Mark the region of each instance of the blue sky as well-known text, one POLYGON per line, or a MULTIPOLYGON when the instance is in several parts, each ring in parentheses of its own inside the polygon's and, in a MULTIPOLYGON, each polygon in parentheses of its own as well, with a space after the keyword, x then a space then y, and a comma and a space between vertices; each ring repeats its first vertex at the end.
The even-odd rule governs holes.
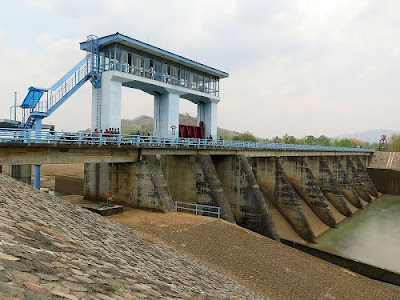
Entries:
MULTIPOLYGON (((85 56, 78 46, 89 34, 104 35, 119 32, 228 72, 231 76, 221 82, 221 101, 219 107, 219 126, 240 131, 248 130, 261 137, 289 134, 299 136, 308 134, 333 136, 343 133, 379 128, 400 130, 398 115, 400 105, 400 1, 314 0, 239 1, 219 0, 188 1, 78 0, 15 0, 5 2, 0 23, 0 106, 0 118, 6 118, 13 101, 14 91, 18 92, 19 102, 23 100, 29 85, 49 87, 85 56)), ((66 130, 77 130, 90 127, 91 85, 87 83, 46 121, 66 130)), ((152 96, 124 87, 123 94, 123 118, 134 118, 143 114, 153 115, 152 96)), ((182 99, 181 112, 197 113, 195 106, 182 99)))

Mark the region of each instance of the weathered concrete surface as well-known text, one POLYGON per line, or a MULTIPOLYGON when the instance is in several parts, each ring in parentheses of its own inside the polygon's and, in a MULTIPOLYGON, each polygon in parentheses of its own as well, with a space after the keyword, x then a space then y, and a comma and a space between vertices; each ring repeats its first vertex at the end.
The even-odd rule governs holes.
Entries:
POLYGON ((382 193, 393 194, 400 194, 400 152, 375 152, 368 167, 367 171, 374 185, 378 191, 382 193))
POLYGON ((359 177, 361 181, 365 187, 368 193, 374 197, 378 197, 379 195, 374 184, 371 179, 367 172, 365 164, 358 156, 354 156, 356 157, 352 157, 354 166, 359 177))
POLYGON ((327 203, 327 201, 315 179, 308 165, 308 159, 304 157, 302 158, 285 158, 283 161, 283 166, 288 178, 291 183, 323 223, 331 227, 336 227, 336 221, 327 203))
POLYGON ((160 162, 155 155, 147 155, 143 156, 147 163, 155 189, 158 195, 159 202, 163 212, 168 213, 174 211, 174 204, 171 197, 166 181, 161 169, 160 162))
POLYGON ((32 183, 32 178, 31 180, 32 174, 32 166, 29 164, 25 164, 23 165, 7 165, 3 166, 1 171, 0 173, 2 173, 16 179, 29 185, 33 184, 32 183))
POLYGON ((386 194, 391 194, 400 195, 400 171, 387 169, 380 169, 368 168, 367 171, 374 184, 379 192, 386 194))
POLYGON ((352 213, 347 203, 346 199, 342 193, 339 186, 330 169, 324 157, 311 157, 308 159, 308 163, 315 179, 322 191, 325 196, 333 205, 339 212, 345 216, 350 217, 352 213))
POLYGON ((29 300, 56 299, 118 299, 229 299, 232 295, 242 299, 263 299, 263 297, 192 259, 168 248, 136 231, 55 197, 35 190, 31 187, 0 174, 0 299, 25 299, 29 300))
POLYGON ((347 169, 347 173, 356 191, 360 197, 362 199, 368 202, 372 202, 372 199, 366 188, 353 163, 352 157, 350 156, 343 159, 347 169))
POLYGON ((140 152, 137 148, 125 146, 126 147, 109 146, 111 147, 103 146, 101 147, 93 145, 81 145, 83 146, 65 144, 61 145, 43 144, 10 144, 0 143, 0 165, 13 165, 36 164, 47 164, 60 163, 64 164, 75 163, 102 163, 131 162, 138 161, 140 156, 140 152))
POLYGON ((287 177, 282 165, 282 158, 253 158, 253 171, 260 187, 268 196, 282 215, 286 218, 294 230, 305 240, 311 242, 315 242, 315 235, 303 211, 302 207, 288 178, 287 177))
POLYGON ((172 147, 150 147, 142 146, 138 147, 131 145, 120 145, 122 146, 112 145, 102 146, 86 144, 79 145, 66 143, 57 145, 41 143, 30 144, 18 143, 14 144, 10 143, 0 143, 0 165, 44 164, 60 163, 64 164, 77 163, 117 163, 138 161, 141 155, 225 155, 229 156, 234 155, 244 155, 248 157, 273 157, 280 156, 284 157, 323 156, 335 156, 358 155, 362 157, 369 156, 369 153, 339 152, 296 151, 289 151, 283 150, 279 151, 265 150, 260 149, 256 150, 242 149, 221 149, 212 147, 203 149, 199 149, 195 147, 189 149, 172 147))
POLYGON ((165 181, 157 160, 153 157, 144 156, 144 159, 135 163, 127 163, 109 164, 105 163, 99 164, 85 164, 85 177, 84 181, 85 185, 84 194, 85 199, 104 202, 107 198, 108 192, 113 192, 115 202, 144 208, 157 209, 167 212, 173 212, 173 203, 165 181))
POLYGON ((208 205, 217 205, 216 200, 213 196, 212 190, 209 184, 205 179, 205 174, 201 165, 196 160, 196 156, 189 155, 187 156, 171 156, 161 156, 161 166, 173 200, 176 201, 181 201, 191 203, 196 203, 208 205))
POLYGON ((227 199, 225 195, 220 181, 211 158, 209 155, 200 155, 196 157, 196 161, 202 168, 204 176, 204 180, 208 185, 210 187, 212 196, 217 206, 221 207, 221 216, 223 219, 236 224, 231 208, 227 199))
POLYGON ((343 165, 340 157, 328 157, 327 162, 330 169, 339 186, 342 193, 351 204, 357 208, 362 208, 363 206, 361 202, 361 199, 355 189, 351 180, 348 175, 346 167, 343 165))
POLYGON ((265 201, 257 184, 249 164, 244 156, 211 156, 223 189, 230 205, 236 221, 239 225, 266 236, 274 239, 279 240, 278 234, 269 212, 265 201))

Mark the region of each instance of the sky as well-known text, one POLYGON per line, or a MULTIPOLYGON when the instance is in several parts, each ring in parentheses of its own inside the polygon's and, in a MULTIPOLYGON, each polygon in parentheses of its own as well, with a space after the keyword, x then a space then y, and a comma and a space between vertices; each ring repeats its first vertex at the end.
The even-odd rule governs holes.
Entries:
MULTIPOLYGON (((380 128, 400 130, 400 1, 369 0, 204 0, 200 1, 182 0, 156 1, 110 0, 13 0, 2 3, 2 15, 0 22, 0 118, 9 118, 9 108, 14 102, 14 92, 18 92, 18 105, 22 102, 29 86, 50 87, 84 57, 85 53, 79 49, 79 44, 90 34, 102 36, 118 32, 216 68, 229 73, 229 78, 220 81, 221 99, 218 109, 218 126, 237 131, 249 131, 260 137, 281 136, 286 133, 298 137, 309 135, 324 135, 331 136, 380 128)), ((44 122, 55 124, 57 129, 78 130, 90 127, 91 109, 91 84, 87 83, 44 122)), ((132 119, 141 115, 153 115, 153 97, 141 91, 123 88, 122 117, 132 119)), ((180 103, 180 112, 196 115, 196 105, 182 99, 180 103)))

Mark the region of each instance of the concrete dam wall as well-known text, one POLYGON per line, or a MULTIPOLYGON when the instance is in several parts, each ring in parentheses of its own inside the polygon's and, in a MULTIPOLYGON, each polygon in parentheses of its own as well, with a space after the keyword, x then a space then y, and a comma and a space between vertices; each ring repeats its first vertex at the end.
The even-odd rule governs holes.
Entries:
POLYGON ((104 201, 110 191, 114 193, 115 201, 132 206, 169 212, 173 211, 173 201, 179 201, 217 206, 221 207, 222 218, 274 239, 285 238, 303 242, 314 242, 316 237, 329 228, 335 227, 343 219, 350 216, 356 211, 374 200, 378 193, 367 172, 369 157, 360 155, 291 157, 247 157, 240 155, 205 155, 142 155, 138 161, 130 163, 95 163, 85 164, 84 194, 86 199, 104 201))
POLYGON ((400 152, 376 152, 373 156, 367 170, 370 177, 379 191, 386 194, 391 194, 400 195, 400 152))

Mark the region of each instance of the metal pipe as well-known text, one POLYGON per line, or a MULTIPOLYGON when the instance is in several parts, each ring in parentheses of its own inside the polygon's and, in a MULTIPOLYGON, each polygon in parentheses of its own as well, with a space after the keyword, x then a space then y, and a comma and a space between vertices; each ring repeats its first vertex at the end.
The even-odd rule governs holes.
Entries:
POLYGON ((41 165, 34 165, 34 188, 38 190, 40 190, 40 180, 41 174, 40 176, 41 169, 41 165))
POLYGON ((15 122, 17 118, 16 115, 17 101, 17 92, 15 92, 14 103, 14 120, 15 122))

